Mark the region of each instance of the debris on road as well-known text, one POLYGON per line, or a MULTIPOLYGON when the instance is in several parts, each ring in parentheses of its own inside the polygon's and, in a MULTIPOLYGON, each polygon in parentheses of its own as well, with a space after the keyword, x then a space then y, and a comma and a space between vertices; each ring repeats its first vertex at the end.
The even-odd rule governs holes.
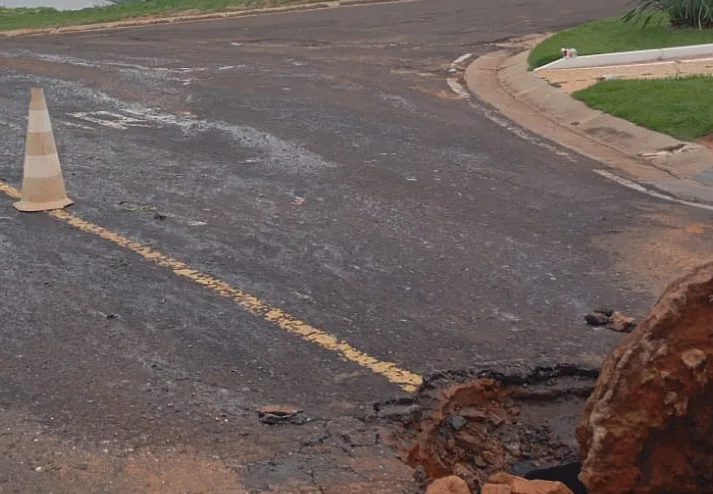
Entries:
POLYGON ((412 397, 403 397, 372 404, 376 416, 379 418, 391 420, 399 420, 403 422, 407 422, 415 419, 417 415, 421 412, 422 408, 412 397))
POLYGON ((283 424, 287 423, 297 425, 302 425, 307 422, 307 418, 301 409, 282 405, 267 405, 262 407, 258 411, 258 416, 261 422, 270 425, 283 424))
POLYGON ((619 332, 623 332, 627 333, 632 331, 636 326, 635 320, 633 317, 627 316, 620 312, 614 312, 609 318, 606 328, 619 332))
POLYGON ((601 307, 596 309, 592 312, 595 312, 603 314, 607 316, 607 317, 611 317, 614 313, 614 309, 607 307, 601 307))
POLYGON ((110 319, 108 320, 115 319, 120 319, 120 318, 119 314, 113 313, 105 313, 100 311, 96 311, 97 314, 106 319, 110 319))
POLYGON ((709 263, 670 285, 663 295, 630 337, 623 340, 615 350, 607 356, 595 388, 588 401, 576 433, 583 453, 581 479, 591 492, 605 492, 609 494, 634 494, 660 492, 693 493, 710 492, 713 468, 713 323, 713 304, 709 301, 713 290, 713 263, 709 263))
POLYGON ((609 308, 599 308, 585 315, 585 320, 587 324, 597 327, 606 326, 606 328, 619 332, 629 333, 636 327, 635 319, 622 313, 609 308))
POLYGON ((585 320, 589 325, 597 327, 606 325, 609 319, 607 315, 600 312, 591 312, 585 315, 585 320))

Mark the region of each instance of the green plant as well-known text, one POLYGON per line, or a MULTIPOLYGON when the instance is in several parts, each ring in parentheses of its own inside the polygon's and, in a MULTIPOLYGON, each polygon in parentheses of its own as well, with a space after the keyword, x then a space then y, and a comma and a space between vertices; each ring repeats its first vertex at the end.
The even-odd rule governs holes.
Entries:
POLYGON ((574 98, 582 101, 591 107, 630 121, 638 125, 667 134, 682 140, 693 140, 713 133, 713 76, 692 76, 690 77, 643 80, 629 80, 621 79, 601 82, 573 94, 574 98))
POLYGON ((688 27, 672 28, 668 14, 664 12, 647 13, 651 18, 647 25, 642 26, 643 19, 637 22, 625 22, 622 16, 592 21, 558 33, 546 39, 531 52, 528 59, 531 69, 561 58, 561 47, 575 47, 580 55, 589 55, 593 54, 652 49, 701 44, 713 43, 713 29, 700 29, 696 27, 688 27))
POLYGON ((651 20, 653 15, 660 13, 668 14, 671 26, 676 27, 694 27, 700 29, 713 27, 713 0, 638 0, 637 5, 624 15, 625 22, 637 22, 642 20, 645 27, 651 20))

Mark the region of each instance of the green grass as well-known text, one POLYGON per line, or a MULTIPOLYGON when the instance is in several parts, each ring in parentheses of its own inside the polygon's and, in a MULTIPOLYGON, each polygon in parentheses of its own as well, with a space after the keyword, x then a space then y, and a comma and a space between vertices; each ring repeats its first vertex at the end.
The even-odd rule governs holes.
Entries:
POLYGON ((317 0, 151 0, 125 3, 102 7, 89 8, 76 11, 59 11, 49 8, 0 8, 0 31, 24 28, 31 28, 89 24, 116 21, 135 17, 173 15, 186 11, 206 13, 236 9, 244 9, 315 2, 317 0))
POLYGON ((694 44, 713 43, 713 29, 679 28, 671 27, 667 14, 654 14, 648 24, 644 26, 643 18, 626 24, 621 17, 596 20, 556 34, 539 44, 531 53, 528 60, 531 68, 538 67, 561 57, 560 48, 575 48, 580 55, 680 46, 694 44))
POLYGON ((651 80, 615 80, 600 82, 586 89, 573 93, 573 97, 582 101, 591 107, 628 120, 638 125, 667 134, 679 139, 689 141, 713 133, 713 77, 705 76, 695 76, 686 78, 651 80))

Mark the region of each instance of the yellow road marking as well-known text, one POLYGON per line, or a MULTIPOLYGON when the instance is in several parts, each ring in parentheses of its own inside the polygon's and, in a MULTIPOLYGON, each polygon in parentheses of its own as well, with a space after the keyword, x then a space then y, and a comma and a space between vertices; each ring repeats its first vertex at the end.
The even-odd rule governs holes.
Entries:
MULTIPOLYGON (((318 329, 278 308, 265 303, 258 298, 217 278, 192 268, 183 262, 172 258, 148 246, 143 245, 128 238, 86 221, 64 210, 55 210, 48 214, 84 232, 93 234, 129 250, 158 265, 172 270, 174 274, 188 279, 232 300, 249 313, 272 323, 279 328, 287 332, 298 336, 323 348, 337 353, 346 360, 357 364, 385 378, 408 392, 414 392, 422 381, 421 376, 399 367, 395 363, 381 361, 357 349, 322 330, 318 329)), ((0 190, 12 198, 20 199, 21 195, 19 191, 10 185, 0 182, 0 190)))

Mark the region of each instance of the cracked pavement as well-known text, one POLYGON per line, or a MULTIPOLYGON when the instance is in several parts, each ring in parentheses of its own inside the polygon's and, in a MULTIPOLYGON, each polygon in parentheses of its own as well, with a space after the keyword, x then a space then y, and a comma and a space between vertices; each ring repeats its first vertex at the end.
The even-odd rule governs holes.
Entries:
MULTIPOLYGON (((54 36, 5 38, 0 41, 0 177, 19 186, 29 87, 40 84, 45 89, 74 214, 154 248, 244 290, 383 361, 389 361, 418 374, 497 362, 530 363, 550 359, 596 364, 620 336, 586 327, 581 316, 594 306, 609 305, 638 316, 644 313, 666 283, 709 256, 713 227, 708 214, 633 193, 591 172, 596 163, 497 124, 481 106, 466 104, 446 84, 450 62, 466 53, 484 54, 499 40, 563 27, 624 10, 623 1, 524 0, 507 6, 466 0, 420 1, 54 36)), ((243 311, 235 303, 111 243, 43 215, 19 215, 5 197, 0 200, 1 367, 0 492, 93 492, 406 493, 419 488, 386 442, 388 423, 373 419, 372 403, 406 396, 391 382, 243 311), (255 410, 269 403, 296 406, 314 420, 302 425, 263 425, 255 410)))

